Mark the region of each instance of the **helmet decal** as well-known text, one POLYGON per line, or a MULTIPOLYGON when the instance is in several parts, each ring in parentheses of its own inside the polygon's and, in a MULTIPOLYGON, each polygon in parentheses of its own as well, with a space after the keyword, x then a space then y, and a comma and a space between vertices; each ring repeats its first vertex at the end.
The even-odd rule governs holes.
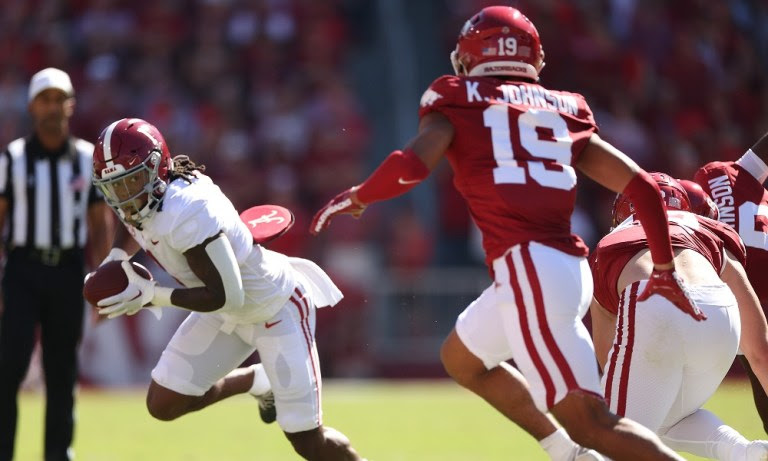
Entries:
POLYGON ((491 6, 483 9, 465 22, 458 37, 456 49, 451 53, 451 61, 457 75, 478 76, 515 76, 538 80, 538 75, 544 64, 544 54, 538 32, 532 22, 517 9, 507 6, 491 6))

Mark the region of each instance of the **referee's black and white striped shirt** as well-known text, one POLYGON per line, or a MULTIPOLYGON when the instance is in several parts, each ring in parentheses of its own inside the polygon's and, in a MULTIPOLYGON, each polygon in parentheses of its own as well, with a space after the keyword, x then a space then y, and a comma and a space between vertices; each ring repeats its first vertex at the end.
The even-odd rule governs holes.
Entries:
POLYGON ((59 151, 47 151, 35 136, 13 140, 0 156, 0 195, 9 200, 6 243, 11 247, 24 247, 32 249, 80 249, 84 247, 87 239, 86 219, 88 207, 91 203, 103 200, 91 183, 93 144, 71 136, 66 144, 59 151))

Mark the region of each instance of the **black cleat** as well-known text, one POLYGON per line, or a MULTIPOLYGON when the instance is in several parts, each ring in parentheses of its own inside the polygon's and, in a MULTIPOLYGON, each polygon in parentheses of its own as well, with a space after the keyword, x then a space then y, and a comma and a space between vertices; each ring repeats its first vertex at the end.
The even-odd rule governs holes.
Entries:
POLYGON ((268 424, 275 423, 277 415, 274 396, 273 392, 270 390, 264 394, 256 396, 254 396, 258 402, 259 411, 260 417, 264 423, 268 424))

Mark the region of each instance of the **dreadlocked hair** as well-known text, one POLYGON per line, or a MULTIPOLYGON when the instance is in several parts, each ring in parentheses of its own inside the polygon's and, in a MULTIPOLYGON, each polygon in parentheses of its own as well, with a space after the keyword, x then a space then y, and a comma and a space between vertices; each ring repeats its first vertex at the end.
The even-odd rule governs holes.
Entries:
POLYGON ((169 183, 178 178, 183 179, 189 183, 193 179, 195 170, 196 171, 204 172, 206 168, 205 165, 198 165, 185 155, 178 155, 172 158, 173 164, 173 168, 169 174, 169 183))

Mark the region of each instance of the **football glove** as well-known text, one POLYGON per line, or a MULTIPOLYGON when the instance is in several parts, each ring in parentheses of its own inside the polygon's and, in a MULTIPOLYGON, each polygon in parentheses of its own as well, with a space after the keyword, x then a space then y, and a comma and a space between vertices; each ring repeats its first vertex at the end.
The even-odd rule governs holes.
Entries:
POLYGON ((128 286, 121 293, 105 298, 98 302, 100 315, 106 315, 111 319, 125 314, 129 315, 133 315, 151 302, 154 296, 154 292, 156 281, 146 279, 134 271, 133 267, 129 261, 124 261, 120 264, 128 278, 128 286))
POLYGON ((331 200, 321 209, 315 214, 310 227, 310 234, 317 235, 329 225, 332 218, 338 215, 345 214, 349 214, 358 219, 366 209, 366 205, 353 201, 351 195, 356 188, 351 188, 339 194, 331 200))
POLYGON ((107 263, 115 260, 126 261, 130 259, 126 251, 121 248, 112 248, 109 253, 105 258, 100 264, 101 266, 107 263))
POLYGON ((646 300, 655 294, 661 295, 672 303, 679 309, 692 317, 697 321, 706 320, 707 317, 690 298, 682 281, 674 269, 670 269, 662 270, 654 269, 643 292, 638 296, 637 300, 641 302, 646 300))
MULTIPOLYGON (((126 261, 130 259, 128 254, 121 248, 112 248, 109 253, 105 258, 99 265, 100 267, 107 263, 115 260, 126 261)), ((95 271, 87 273, 84 279, 84 285, 88 279, 94 275, 95 271)))

